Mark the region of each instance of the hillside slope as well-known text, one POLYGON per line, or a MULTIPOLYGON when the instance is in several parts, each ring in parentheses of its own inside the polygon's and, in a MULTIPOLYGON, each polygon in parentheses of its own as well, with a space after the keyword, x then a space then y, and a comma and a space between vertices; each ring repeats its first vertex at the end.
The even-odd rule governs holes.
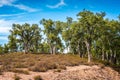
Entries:
MULTIPOLYGON (((40 77, 42 78, 37 80, 120 80, 120 74, 119 70, 117 71, 115 71, 115 68, 108 67, 101 63, 96 61, 91 63, 87 63, 87 60, 83 58, 83 59, 78 57, 80 56, 76 55, 64 55, 62 54, 58 55, 40 54, 32 54, 16 53, 12 53, 10 54, 0 55, 0 80, 14 80, 19 77, 20 77, 20 80, 35 80, 34 77, 36 77, 40 76, 39 79, 40 77)), ((119 69, 119 67, 116 68, 119 69)))
POLYGON ((15 74, 20 77, 22 78, 19 80, 34 80, 33 78, 36 76, 40 75, 41 76, 43 80, 120 80, 120 74, 112 69, 113 68, 107 67, 105 67, 103 68, 99 66, 95 65, 91 66, 83 65, 78 65, 80 66, 69 67, 68 66, 66 70, 62 70, 61 72, 58 72, 54 70, 50 70, 46 72, 32 72, 31 70, 29 75, 28 75, 16 73, 10 72, 4 72, 2 76, 0 76, 0 80, 15 80, 13 79, 15 74))

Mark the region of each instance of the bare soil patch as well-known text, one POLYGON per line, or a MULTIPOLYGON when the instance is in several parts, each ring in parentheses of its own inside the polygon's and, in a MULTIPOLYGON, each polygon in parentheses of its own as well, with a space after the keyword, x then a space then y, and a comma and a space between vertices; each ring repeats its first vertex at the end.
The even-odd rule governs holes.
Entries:
POLYGON ((68 66, 66 70, 61 70, 61 72, 58 72, 54 70, 49 70, 46 72, 36 72, 30 71, 28 75, 24 74, 9 72, 4 72, 3 75, 0 75, 0 80, 14 80, 14 76, 15 74, 21 78, 20 80, 34 80, 34 77, 39 75, 41 76, 43 80, 120 80, 120 74, 111 68, 109 67, 105 67, 103 68, 97 65, 90 66, 84 65, 78 65, 80 66, 69 67, 68 66))

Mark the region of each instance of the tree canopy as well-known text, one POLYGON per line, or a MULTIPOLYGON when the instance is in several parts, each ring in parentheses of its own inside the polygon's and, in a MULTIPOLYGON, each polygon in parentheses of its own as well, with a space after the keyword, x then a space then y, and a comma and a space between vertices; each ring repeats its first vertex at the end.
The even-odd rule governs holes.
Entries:
POLYGON ((31 25, 27 23, 21 25, 19 24, 13 24, 11 31, 10 29, 10 34, 8 38, 9 39, 8 44, 3 45, 5 46, 0 45, 0 53, 19 52, 19 51, 27 53, 31 52, 34 53, 49 53, 53 54, 64 53, 64 52, 66 49, 67 53, 78 54, 79 54, 81 58, 86 57, 88 57, 88 62, 90 62, 93 58, 97 59, 110 62, 114 64, 120 64, 120 17, 118 17, 118 20, 116 20, 105 18, 106 13, 105 12, 95 13, 84 9, 84 10, 78 13, 77 16, 78 20, 74 21, 71 17, 67 17, 66 20, 67 21, 54 21, 51 19, 44 19, 40 20, 40 24, 43 25, 43 31, 37 24, 33 24, 31 25))

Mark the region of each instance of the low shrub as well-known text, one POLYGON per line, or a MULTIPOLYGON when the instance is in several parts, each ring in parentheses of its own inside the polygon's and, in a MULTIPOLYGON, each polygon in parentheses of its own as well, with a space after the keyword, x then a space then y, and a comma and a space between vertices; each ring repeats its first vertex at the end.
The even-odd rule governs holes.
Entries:
POLYGON ((54 72, 61 72, 63 70, 59 69, 55 69, 54 72))
POLYGON ((34 77, 34 80, 43 80, 41 76, 39 75, 38 75, 34 77))
POLYGON ((29 75, 29 71, 25 70, 23 70, 13 69, 12 72, 18 73, 25 74, 29 75))
POLYGON ((39 72, 46 72, 47 70, 47 68, 45 67, 40 67, 36 65, 37 66, 30 67, 29 69, 30 71, 39 72))
POLYGON ((3 71, 1 67, 0 66, 0 74, 1 76, 3 71))
POLYGON ((66 66, 64 65, 60 65, 56 68, 58 69, 62 69, 66 70, 66 66))
POLYGON ((13 80, 20 80, 21 78, 21 77, 15 74, 13 78, 15 79, 13 80))
POLYGON ((15 63, 14 67, 17 68, 26 68, 27 66, 19 62, 17 63, 15 63))

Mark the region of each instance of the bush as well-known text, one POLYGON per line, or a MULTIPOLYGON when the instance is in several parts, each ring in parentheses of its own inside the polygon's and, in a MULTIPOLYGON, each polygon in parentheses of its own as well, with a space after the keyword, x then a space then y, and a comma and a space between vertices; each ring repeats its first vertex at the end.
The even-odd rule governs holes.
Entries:
POLYGON ((43 80, 41 76, 39 75, 37 76, 36 77, 35 75, 34 80, 43 80))
POLYGON ((25 74, 29 75, 29 72, 26 70, 21 70, 13 69, 12 72, 25 74))
POLYGON ((54 72, 61 72, 63 70, 59 69, 55 69, 57 70, 54 70, 54 72))
POLYGON ((64 65, 59 65, 57 69, 62 69, 66 70, 66 66, 64 65))
POLYGON ((14 70, 14 69, 19 68, 26 68, 32 71, 39 72, 44 72, 51 69, 66 69, 66 66, 75 66, 77 65, 86 63, 88 61, 85 59, 78 58, 80 57, 77 55, 73 55, 65 54, 67 55, 61 54, 56 55, 42 54, 32 54, 16 53, 9 53, 11 54, 7 54, 0 56, 0 60, 2 64, 2 71, 11 71, 19 73, 23 73, 28 74, 27 71, 14 70))
POLYGON ((0 70, 0 75, 2 75, 2 71, 3 72, 1 67, 0 70))
POLYGON ((14 76, 14 80, 20 80, 22 78, 20 77, 15 74, 14 76))
POLYGON ((46 67, 49 69, 57 69, 58 65, 53 62, 48 62, 46 67))
POLYGON ((47 68, 45 67, 39 67, 37 64, 36 66, 30 67, 29 70, 36 72, 46 72, 47 70, 47 68))
POLYGON ((26 68, 26 65, 22 64, 19 62, 18 62, 13 66, 16 68, 26 68))

